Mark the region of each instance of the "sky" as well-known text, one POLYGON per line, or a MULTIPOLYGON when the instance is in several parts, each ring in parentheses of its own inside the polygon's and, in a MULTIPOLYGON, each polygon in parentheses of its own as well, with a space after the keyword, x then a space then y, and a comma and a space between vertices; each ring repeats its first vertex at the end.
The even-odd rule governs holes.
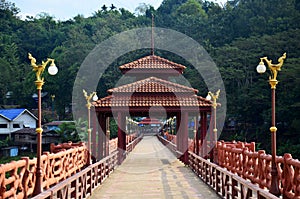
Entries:
MULTIPOLYGON (((79 14, 85 16, 83 17, 88 17, 93 15, 97 10, 101 10, 101 8, 104 4, 109 7, 113 4, 118 8, 124 8, 128 10, 133 13, 135 12, 135 8, 139 6, 140 4, 144 3, 152 5, 156 10, 163 0, 6 0, 9 2, 15 3, 15 6, 21 10, 19 16, 24 19, 28 16, 33 16, 34 18, 37 14, 45 12, 56 19, 61 21, 65 21, 71 19, 79 14)), ((212 0, 212 1, 220 3, 226 2, 226 0, 212 0)))

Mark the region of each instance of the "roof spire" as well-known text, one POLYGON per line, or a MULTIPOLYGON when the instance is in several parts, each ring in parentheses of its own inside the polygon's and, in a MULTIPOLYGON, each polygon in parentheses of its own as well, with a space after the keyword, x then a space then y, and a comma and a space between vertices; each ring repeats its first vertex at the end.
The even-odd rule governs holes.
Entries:
POLYGON ((154 16, 152 13, 152 20, 151 35, 151 55, 154 55, 154 16))

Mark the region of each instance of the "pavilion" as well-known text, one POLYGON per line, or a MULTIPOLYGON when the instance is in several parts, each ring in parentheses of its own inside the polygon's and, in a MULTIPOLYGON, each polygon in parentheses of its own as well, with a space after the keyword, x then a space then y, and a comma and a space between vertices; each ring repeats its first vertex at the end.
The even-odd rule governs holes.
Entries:
MULTIPOLYGON (((207 116, 211 111, 212 102, 200 96, 197 96, 198 90, 191 87, 172 82, 168 80, 169 77, 182 75, 186 67, 161 57, 152 54, 123 65, 119 67, 121 71, 125 76, 129 76, 135 78, 135 82, 119 86, 108 90, 108 96, 94 102, 95 110, 100 127, 98 135, 94 132, 92 135, 93 140, 98 140, 97 149, 93 149, 93 153, 96 153, 98 158, 104 157, 108 154, 106 141, 102 142, 107 134, 109 126, 108 121, 108 117, 114 117, 118 125, 118 140, 119 160, 121 163, 124 158, 123 153, 126 149, 125 131, 126 127, 126 118, 131 117, 150 117, 149 112, 159 115, 166 115, 167 118, 176 116, 177 150, 183 154, 180 158, 183 162, 187 162, 188 138, 188 129, 189 117, 197 118, 195 130, 200 126, 199 130, 195 133, 195 139, 198 144, 200 139, 203 139, 207 133, 207 116), (200 131, 202 136, 200 137, 200 131)), ((195 151, 199 154, 199 146, 195 151)))

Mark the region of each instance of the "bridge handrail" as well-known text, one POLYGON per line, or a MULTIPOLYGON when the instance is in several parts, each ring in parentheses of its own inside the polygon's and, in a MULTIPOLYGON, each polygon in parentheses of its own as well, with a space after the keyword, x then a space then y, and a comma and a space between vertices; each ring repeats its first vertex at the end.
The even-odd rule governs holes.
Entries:
MULTIPOLYGON (((255 151, 255 142, 248 143, 242 142, 231 142, 217 141, 217 156, 218 158, 217 163, 223 168, 225 168, 232 173, 237 175, 244 179, 249 180, 252 184, 257 185, 262 189, 269 189, 271 184, 271 155, 266 154, 264 150, 255 151)), ((276 157, 276 161, 278 172, 280 190, 284 198, 300 198, 300 161, 296 159, 293 159, 291 154, 286 153, 283 157, 279 156, 276 157)), ((165 138, 160 137, 160 140, 167 146, 171 145, 171 143, 168 139, 176 140, 176 134, 165 138)), ((176 151, 176 145, 173 145, 171 151, 176 151)))
MULTIPOLYGON (((85 143, 73 143, 69 142, 56 145, 52 145, 51 151, 55 153, 44 152, 41 158, 43 175, 42 188, 46 190, 80 171, 86 166, 87 160, 87 149, 85 143)), ((33 192, 35 184, 36 158, 31 159, 28 157, 21 157, 23 159, 4 164, 0 164, 0 199, 4 199, 12 197, 15 198, 26 198, 31 196, 33 192)), ((126 141, 131 151, 133 149, 139 140, 137 140, 137 134, 131 134, 126 136, 126 141)), ((116 140, 112 140, 109 144, 117 146, 116 140)), ((115 154, 115 150, 110 153, 115 154)))
POLYGON ((135 147, 141 140, 143 138, 143 134, 137 135, 139 134, 135 134, 135 135, 132 136, 134 137, 129 137, 127 142, 125 143, 127 143, 126 147, 126 151, 127 153, 132 152, 132 151, 135 147))
POLYGON ((50 153, 58 153, 58 152, 67 150, 71 148, 74 148, 87 145, 84 143, 86 142, 82 142, 74 143, 70 141, 66 143, 60 143, 56 145, 53 143, 50 144, 50 153))
POLYGON ((176 157, 179 157, 184 154, 183 153, 177 150, 176 144, 173 142, 176 141, 176 135, 174 138, 174 135, 170 135, 166 137, 163 137, 159 135, 157 135, 157 136, 161 143, 167 147, 176 157))
MULTIPOLYGON (((227 146, 225 142, 218 142, 217 148, 218 154, 218 164, 223 167, 245 179, 251 180, 250 181, 255 184, 258 184, 260 188, 265 188, 269 189, 271 184, 271 155, 266 154, 264 150, 254 151, 249 150, 247 147, 241 148, 236 148, 231 146, 227 146)), ((276 156, 276 160, 279 182, 279 186, 281 192, 285 198, 300 198, 300 161, 296 159, 293 159, 291 154, 286 153, 283 157, 281 156, 276 156)))
POLYGON ((197 176, 213 189, 221 196, 225 198, 244 198, 277 199, 279 198, 269 193, 268 190, 260 188, 260 187, 252 183, 247 180, 240 177, 213 163, 201 157, 190 151, 189 152, 189 166, 197 175, 197 176))
MULTIPOLYGON (((141 136, 143 136, 138 134, 139 133, 134 133, 132 134, 126 135, 126 144, 127 146, 133 143, 134 141, 135 143, 135 140, 141 136)), ((109 143, 109 149, 110 153, 111 153, 117 150, 118 148, 118 144, 117 146, 118 140, 118 138, 114 138, 110 140, 109 143)))
POLYGON ((56 198, 62 199, 66 199, 75 198, 73 199, 82 198, 88 198, 92 193, 94 189, 95 189, 104 182, 115 168, 118 162, 118 151, 114 151, 113 153, 97 162, 89 166, 83 170, 79 172, 51 188, 32 198, 33 199, 56 198))
MULTIPOLYGON (((219 166, 201 157, 190 151, 189 152, 189 166, 197 175, 201 179, 209 186, 215 190, 219 195, 225 198, 251 198, 249 197, 264 199, 277 199, 279 198, 271 194, 265 189, 263 189, 247 180, 242 178, 219 166)), ((175 144, 168 140, 169 137, 164 138, 158 135, 158 139, 174 153, 177 154, 176 148, 175 144)), ((174 134, 171 138, 174 139, 174 134)))
MULTIPOLYGON (((35 179, 36 163, 36 158, 30 159, 27 157, 23 157, 22 159, 17 161, 13 161, 9 163, 0 165, 0 199, 11 198, 26 198, 32 195, 34 189, 35 183, 36 177, 35 179)), ((85 166, 87 161, 86 157, 87 150, 85 146, 80 147, 72 148, 68 150, 61 151, 57 153, 52 153, 46 152, 41 156, 43 177, 42 186, 43 189, 47 189, 57 183, 69 177, 80 170, 81 168, 85 166)))

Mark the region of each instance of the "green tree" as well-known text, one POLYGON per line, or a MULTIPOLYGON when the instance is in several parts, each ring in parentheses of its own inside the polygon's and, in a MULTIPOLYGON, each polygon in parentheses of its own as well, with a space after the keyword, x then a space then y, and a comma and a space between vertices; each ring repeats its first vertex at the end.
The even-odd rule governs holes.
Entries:
POLYGON ((55 131, 59 134, 60 138, 60 142, 62 143, 71 141, 74 142, 78 142, 80 139, 79 135, 77 131, 76 126, 74 122, 65 122, 58 126, 59 129, 55 131))

